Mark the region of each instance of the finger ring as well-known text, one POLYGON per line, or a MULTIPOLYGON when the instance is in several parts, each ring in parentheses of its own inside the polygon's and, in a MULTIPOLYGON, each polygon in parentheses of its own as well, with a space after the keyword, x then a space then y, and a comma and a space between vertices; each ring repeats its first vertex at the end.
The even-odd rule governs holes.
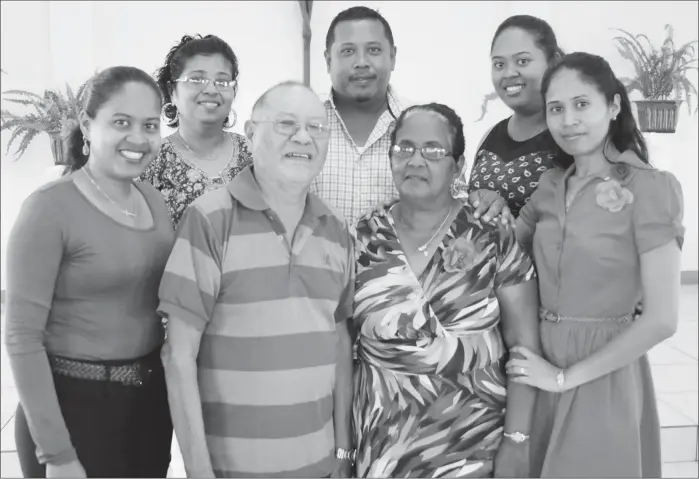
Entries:
POLYGON ((526 368, 522 367, 520 369, 520 374, 524 374, 525 373, 525 369, 526 368))

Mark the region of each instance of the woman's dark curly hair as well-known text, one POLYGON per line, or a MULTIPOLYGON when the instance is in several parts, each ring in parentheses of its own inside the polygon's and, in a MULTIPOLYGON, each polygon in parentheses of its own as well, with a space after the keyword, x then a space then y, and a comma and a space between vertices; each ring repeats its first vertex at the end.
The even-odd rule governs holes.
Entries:
MULTIPOLYGON (((183 36, 179 43, 172 48, 166 56, 164 65, 156 71, 155 77, 163 95, 165 104, 170 106, 163 111, 165 116, 170 122, 170 126, 178 126, 178 121, 172 122, 176 117, 176 109, 171 103, 172 93, 174 86, 174 80, 180 77, 188 60, 197 55, 207 55, 220 54, 231 63, 231 79, 237 81, 239 76, 238 59, 231 47, 222 39, 214 35, 207 35, 203 37, 199 33, 192 36, 188 35, 183 36)), ((237 94, 237 82, 233 92, 237 94)))
POLYGON ((394 129, 391 135, 391 146, 395 145, 397 133, 403 125, 404 121, 415 112, 428 112, 436 114, 442 118, 449 126, 451 130, 452 140, 451 148, 454 160, 458 162, 459 158, 464 154, 465 148, 465 140, 463 122, 457 113, 451 108, 443 104, 435 103, 420 105, 414 105, 404 110, 398 118, 394 129))

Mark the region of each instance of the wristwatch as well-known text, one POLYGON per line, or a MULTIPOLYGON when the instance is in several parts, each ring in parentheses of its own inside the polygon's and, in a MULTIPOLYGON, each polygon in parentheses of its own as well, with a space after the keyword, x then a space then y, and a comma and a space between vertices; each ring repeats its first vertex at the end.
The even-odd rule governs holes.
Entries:
POLYGON ((350 450, 342 448, 336 448, 335 455, 336 458, 342 460, 347 460, 354 464, 356 456, 356 449, 352 449, 350 450))

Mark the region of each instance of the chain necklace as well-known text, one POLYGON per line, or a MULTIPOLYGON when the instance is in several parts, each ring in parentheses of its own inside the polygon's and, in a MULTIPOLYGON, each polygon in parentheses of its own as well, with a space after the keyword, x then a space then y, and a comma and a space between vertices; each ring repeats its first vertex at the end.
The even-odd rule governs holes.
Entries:
MULTIPOLYGON (((433 234, 427 242, 421 246, 416 247, 417 252, 423 253, 425 257, 428 256, 428 252, 427 248, 441 230, 450 216, 453 206, 452 204, 449 209, 446 216, 438 228, 434 232, 433 234)), ((400 215, 400 222, 407 226, 409 225, 404 221, 402 213, 400 215)))
MULTIPOLYGON (((206 158, 194 152, 190 145, 185 141, 182 135, 178 131, 177 133, 184 147, 195 157, 200 160, 207 162, 212 162, 217 158, 218 154, 208 158, 206 158)), ((225 144, 226 140, 225 136, 222 144, 225 144)))
POLYGON ((82 168, 90 181, 102 195, 116 207, 123 214, 130 218, 135 218, 136 214, 129 211, 125 208, 123 208, 116 202, 106 193, 103 191, 93 178, 89 171, 87 167, 82 168))

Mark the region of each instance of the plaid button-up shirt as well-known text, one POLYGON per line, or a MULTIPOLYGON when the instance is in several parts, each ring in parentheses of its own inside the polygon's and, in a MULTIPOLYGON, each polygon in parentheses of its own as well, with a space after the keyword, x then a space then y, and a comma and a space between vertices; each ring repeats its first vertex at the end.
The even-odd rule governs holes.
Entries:
POLYGON ((322 171, 311 185, 311 191, 341 211, 349 223, 353 224, 359 217, 381 202, 397 198, 398 194, 393 182, 389 159, 390 136, 395 126, 397 118, 403 110, 404 104, 398 100, 391 86, 388 87, 388 110, 381 115, 366 143, 363 147, 357 146, 351 138, 343 121, 335 108, 331 91, 325 103, 331 132, 326 163, 322 171))

